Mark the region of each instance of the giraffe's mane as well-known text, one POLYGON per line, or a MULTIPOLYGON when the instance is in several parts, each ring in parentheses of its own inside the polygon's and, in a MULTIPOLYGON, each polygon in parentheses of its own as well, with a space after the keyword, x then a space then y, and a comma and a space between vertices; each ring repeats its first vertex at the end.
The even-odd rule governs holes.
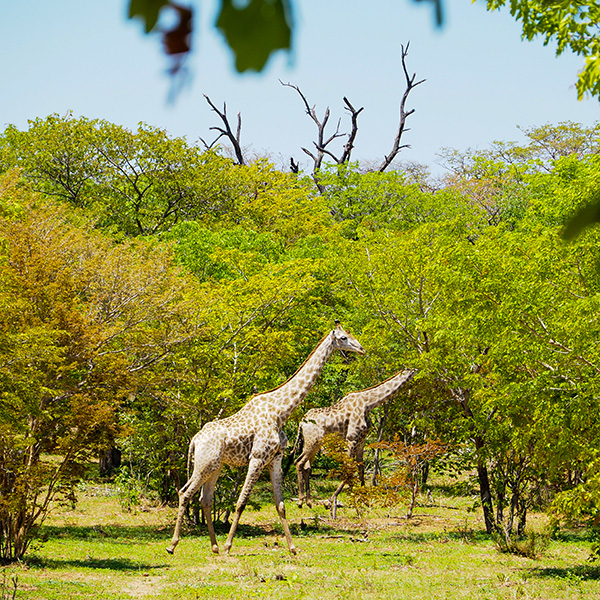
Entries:
POLYGON ((325 335, 313 349, 309 355, 290 377, 289 377, 283 382, 277 386, 271 389, 263 391, 252 396, 253 399, 259 396, 273 392, 281 388, 294 378, 298 373, 306 364, 310 360, 317 350, 322 344, 331 333, 330 331, 329 333, 325 335))
POLYGON ((362 393, 379 387, 391 380, 410 370, 414 370, 415 369, 406 368, 401 371, 399 371, 379 383, 363 389, 350 392, 343 397, 339 402, 341 402, 345 398, 355 393, 362 393))

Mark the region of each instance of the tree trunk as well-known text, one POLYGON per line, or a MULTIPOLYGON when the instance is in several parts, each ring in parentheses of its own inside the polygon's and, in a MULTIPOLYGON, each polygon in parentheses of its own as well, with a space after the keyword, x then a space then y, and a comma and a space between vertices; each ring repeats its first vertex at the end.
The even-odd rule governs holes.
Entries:
POLYGON ((527 512, 527 502, 525 498, 521 495, 518 506, 517 535, 521 536, 525 535, 527 512))
POLYGON ((116 470, 121 464, 122 455, 120 450, 115 447, 102 450, 99 455, 99 474, 103 477, 109 477, 113 476, 116 470))
MULTIPOLYGON (((487 466, 481 452, 485 445, 482 436, 474 432, 473 440, 475 445, 477 456, 477 470, 480 489, 480 496, 483 511, 486 530, 488 534, 494 533, 497 529, 497 525, 494 518, 492 496, 490 486, 490 481, 487 466)), ((466 417, 473 420, 473 414, 470 408, 469 403, 470 390, 458 387, 451 390, 452 395, 460 404, 466 417)))
POLYGON ((485 525, 487 534, 491 534, 495 532, 498 527, 494 518, 492 497, 488 470, 484 460, 480 455, 480 451, 484 445, 483 441, 480 437, 476 437, 474 441, 478 456, 477 461, 477 469, 480 491, 480 499, 481 499, 485 525))
POLYGON ((430 467, 430 461, 426 461, 422 464, 421 469, 421 486, 422 488, 426 486, 429 477, 430 467))
POLYGON ((418 478, 416 475, 411 487, 411 497, 406 517, 407 519, 411 519, 413 515, 415 505, 419 490, 419 485, 418 478))

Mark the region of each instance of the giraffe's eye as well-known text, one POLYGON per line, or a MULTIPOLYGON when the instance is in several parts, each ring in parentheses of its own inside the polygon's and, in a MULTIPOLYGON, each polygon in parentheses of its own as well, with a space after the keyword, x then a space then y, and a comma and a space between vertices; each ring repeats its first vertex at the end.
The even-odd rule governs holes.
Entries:
POLYGON ((342 336, 340 339, 343 341, 347 341, 347 337, 346 336, 342 336))

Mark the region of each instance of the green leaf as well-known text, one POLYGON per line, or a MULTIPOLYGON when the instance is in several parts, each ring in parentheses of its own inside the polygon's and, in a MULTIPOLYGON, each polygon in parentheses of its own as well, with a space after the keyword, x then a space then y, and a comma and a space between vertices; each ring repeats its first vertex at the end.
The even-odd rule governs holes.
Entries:
POLYGON ((134 18, 139 17, 146 24, 144 25, 146 33, 149 33, 156 25, 159 15, 161 9, 169 3, 168 0, 130 0, 129 11, 129 18, 134 18))
POLYGON ((243 72, 249 70, 262 71, 271 53, 280 49, 289 49, 291 44, 291 31, 286 14, 286 3, 282 0, 252 0, 243 8, 238 8, 234 5, 233 0, 223 0, 221 10, 216 25, 218 29, 222 32, 235 56, 235 67, 238 72, 243 72))
POLYGON ((587 226, 597 223, 600 223, 600 193, 597 193, 595 198, 589 203, 580 208, 573 216, 566 225, 562 233, 563 240, 572 240, 578 236, 587 226))

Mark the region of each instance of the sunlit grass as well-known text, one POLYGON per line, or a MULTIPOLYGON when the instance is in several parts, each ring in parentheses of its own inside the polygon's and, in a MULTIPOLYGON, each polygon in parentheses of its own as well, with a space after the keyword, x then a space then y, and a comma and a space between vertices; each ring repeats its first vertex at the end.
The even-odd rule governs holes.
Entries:
MULTIPOLYGON (((324 506, 300 510, 288 499, 287 510, 298 551, 297 557, 289 555, 273 504, 266 504, 258 511, 246 510, 230 556, 212 555, 204 530, 187 527, 173 557, 165 552, 173 527, 175 507, 140 506, 125 512, 109 486, 87 486, 76 509, 57 508, 40 533, 40 538, 23 564, 7 567, 4 580, 18 576, 17 598, 32 599, 99 598, 114 599, 137 598, 169 599, 222 598, 348 598, 499 599, 528 598, 551 599, 600 598, 600 568, 587 562, 590 542, 576 532, 550 543, 545 555, 535 560, 498 552, 492 539, 484 533, 479 512, 471 510, 475 499, 435 493, 417 510, 412 520, 403 519, 404 507, 395 511, 373 510, 360 514, 347 503, 333 522, 324 506)), ((534 527, 544 527, 543 514, 531 520, 534 527)), ((218 538, 222 547, 226 536, 226 528, 218 528, 218 538)))

